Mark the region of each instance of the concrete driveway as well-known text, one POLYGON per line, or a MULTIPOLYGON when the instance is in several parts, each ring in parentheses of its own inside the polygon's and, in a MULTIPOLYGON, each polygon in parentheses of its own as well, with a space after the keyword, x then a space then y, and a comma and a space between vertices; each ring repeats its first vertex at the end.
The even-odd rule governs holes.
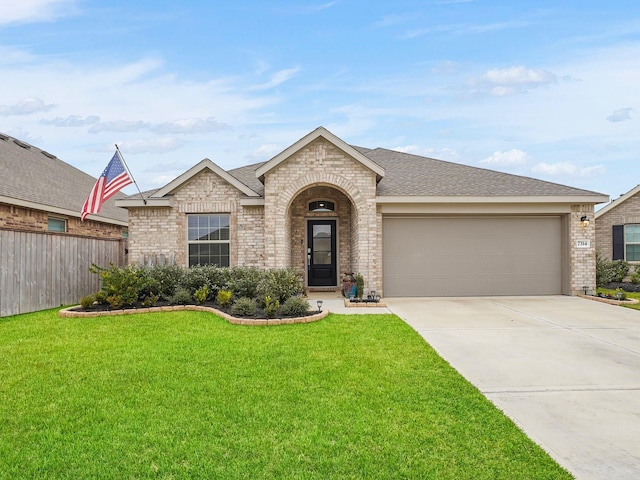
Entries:
POLYGON ((389 309, 406 321, 455 368, 553 457, 579 479, 640 479, 640 312, 576 297, 546 296, 536 297, 437 298, 386 298, 389 309))

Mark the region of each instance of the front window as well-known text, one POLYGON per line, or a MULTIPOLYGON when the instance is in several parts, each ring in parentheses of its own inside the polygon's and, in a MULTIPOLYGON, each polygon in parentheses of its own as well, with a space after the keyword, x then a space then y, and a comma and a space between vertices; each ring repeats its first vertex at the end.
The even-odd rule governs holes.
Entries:
POLYGON ((625 257, 627 261, 640 261, 640 224, 629 224, 625 226, 625 257))
POLYGON ((228 214, 194 214, 188 216, 188 248, 189 266, 204 265, 216 265, 222 267, 228 267, 230 263, 230 218, 228 214))

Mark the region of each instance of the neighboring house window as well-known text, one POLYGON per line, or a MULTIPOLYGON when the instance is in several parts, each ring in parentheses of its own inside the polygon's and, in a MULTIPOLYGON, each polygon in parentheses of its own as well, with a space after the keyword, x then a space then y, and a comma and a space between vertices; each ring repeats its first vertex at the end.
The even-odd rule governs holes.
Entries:
POLYGON ((630 224, 625 226, 625 252, 627 261, 640 261, 640 224, 630 224))
POLYGON ((63 233, 67 231, 67 223, 65 219, 63 219, 52 217, 48 217, 48 231, 57 232, 63 232, 63 233))
POLYGON ((228 267, 230 264, 230 216, 227 214, 193 214, 188 216, 188 248, 189 266, 213 264, 222 267, 228 267))
POLYGON ((613 260, 640 261, 640 224, 629 224, 625 225, 613 225, 613 260))
POLYGON ((128 228, 123 228, 122 231, 122 238, 127 240, 129 235, 128 228))

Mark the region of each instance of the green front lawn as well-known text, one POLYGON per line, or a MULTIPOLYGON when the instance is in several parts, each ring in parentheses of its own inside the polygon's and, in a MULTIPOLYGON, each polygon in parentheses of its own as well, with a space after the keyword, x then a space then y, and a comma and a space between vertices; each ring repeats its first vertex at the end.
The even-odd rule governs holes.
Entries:
POLYGON ((393 315, 332 315, 317 323, 272 327, 234 326, 208 313, 187 311, 80 319, 60 319, 54 310, 0 319, 0 479, 40 478, 132 478, 361 479, 560 479, 572 478, 445 362, 405 323, 393 315))

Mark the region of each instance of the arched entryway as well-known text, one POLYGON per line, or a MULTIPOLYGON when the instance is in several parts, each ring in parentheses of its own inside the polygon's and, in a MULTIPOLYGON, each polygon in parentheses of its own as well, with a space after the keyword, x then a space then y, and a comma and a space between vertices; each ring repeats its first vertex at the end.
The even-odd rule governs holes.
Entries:
POLYGON ((323 288, 340 287, 343 273, 353 271, 353 254, 358 248, 352 244, 357 236, 357 224, 354 220, 356 210, 350 198, 339 189, 329 185, 314 185, 300 191, 292 200, 287 214, 291 235, 290 245, 291 253, 291 266, 304 276, 306 286, 310 288, 323 288))

